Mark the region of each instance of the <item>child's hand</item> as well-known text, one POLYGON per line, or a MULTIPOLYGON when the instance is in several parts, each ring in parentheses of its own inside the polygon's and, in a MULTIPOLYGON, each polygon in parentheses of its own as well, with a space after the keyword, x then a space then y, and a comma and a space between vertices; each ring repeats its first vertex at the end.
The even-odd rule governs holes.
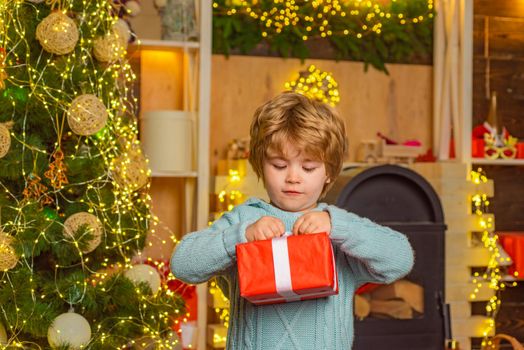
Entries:
POLYGON ((309 212, 300 217, 294 224, 292 232, 294 235, 299 234, 308 234, 325 232, 329 234, 331 231, 331 219, 329 213, 325 211, 312 211, 314 212, 309 212))
POLYGON ((285 226, 281 220, 275 217, 267 216, 263 216, 257 221, 246 228, 245 236, 248 242, 269 239, 282 236, 285 231, 285 226))

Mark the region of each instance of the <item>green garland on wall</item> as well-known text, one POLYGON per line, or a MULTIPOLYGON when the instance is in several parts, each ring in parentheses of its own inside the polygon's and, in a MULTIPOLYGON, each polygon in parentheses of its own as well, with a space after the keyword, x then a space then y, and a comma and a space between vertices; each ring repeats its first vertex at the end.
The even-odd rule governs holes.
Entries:
POLYGON ((366 71, 369 65, 387 74, 386 62, 408 63, 422 59, 428 61, 433 49, 433 25, 434 9, 432 0, 389 0, 389 4, 381 4, 376 1, 350 0, 340 3, 336 0, 251 0, 247 2, 243 0, 215 0, 213 4, 213 53, 229 55, 236 52, 247 54, 260 47, 267 47, 269 52, 284 57, 294 57, 302 59, 318 56, 311 48, 313 43, 323 41, 327 48, 334 53, 332 59, 364 61, 366 71))

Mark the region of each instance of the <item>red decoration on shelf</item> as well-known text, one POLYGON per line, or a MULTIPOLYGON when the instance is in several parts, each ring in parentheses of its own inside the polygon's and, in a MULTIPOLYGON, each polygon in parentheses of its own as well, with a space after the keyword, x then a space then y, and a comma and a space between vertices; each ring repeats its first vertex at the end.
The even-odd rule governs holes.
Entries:
POLYGON ((513 261, 513 265, 509 266, 508 272, 513 275, 516 271, 520 277, 524 277, 524 232, 499 232, 498 234, 500 242, 505 251, 506 251, 513 261))

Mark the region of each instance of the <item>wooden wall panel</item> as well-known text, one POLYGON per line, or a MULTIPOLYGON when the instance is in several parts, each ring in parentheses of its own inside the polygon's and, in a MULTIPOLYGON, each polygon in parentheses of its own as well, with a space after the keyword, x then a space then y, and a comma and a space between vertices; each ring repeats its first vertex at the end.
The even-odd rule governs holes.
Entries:
POLYGON ((483 166, 482 168, 486 171, 488 178, 493 179, 495 184, 495 195, 491 200, 490 210, 495 214, 495 224, 498 231, 524 231, 524 166, 507 166, 503 167, 493 166, 483 166))
POLYGON ((499 126, 505 126, 513 136, 524 138, 524 119, 522 111, 524 110, 524 60, 490 59, 490 63, 487 59, 481 58, 474 58, 474 72, 473 83, 474 89, 473 100, 473 119, 474 125, 479 124, 486 120, 489 111, 490 103, 486 96, 487 85, 492 91, 497 91, 497 113, 499 126), (485 69, 489 63, 489 71, 485 69), (485 79, 489 79, 488 85, 485 79))
POLYGON ((319 69, 331 72, 338 83, 342 101, 337 108, 347 124, 350 147, 349 160, 354 160, 357 147, 360 141, 366 139, 375 139, 377 130, 397 140, 418 139, 422 141, 425 149, 431 146, 432 112, 432 66, 389 64, 390 76, 372 69, 365 73, 361 62, 340 62, 317 60, 309 60, 303 64, 297 59, 287 59, 268 57, 236 56, 225 57, 220 55, 214 55, 212 61, 211 142, 211 154, 214 155, 213 166, 218 158, 224 158, 224 152, 229 141, 234 138, 241 138, 249 135, 249 128, 254 111, 260 104, 284 90, 284 82, 297 78, 299 71, 306 69, 309 64, 315 64, 319 69))
POLYGON ((474 13, 477 15, 491 16, 512 17, 524 17, 524 0, 474 0, 474 13))

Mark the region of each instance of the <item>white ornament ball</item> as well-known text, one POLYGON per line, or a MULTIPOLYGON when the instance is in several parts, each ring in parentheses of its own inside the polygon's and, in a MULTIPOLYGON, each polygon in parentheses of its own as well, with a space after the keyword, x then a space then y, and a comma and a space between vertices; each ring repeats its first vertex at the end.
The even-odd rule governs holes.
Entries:
POLYGON ((9 130, 4 124, 0 124, 0 158, 4 157, 8 152, 10 148, 11 142, 11 138, 9 130))
POLYGON ((91 135, 96 133, 102 129, 106 125, 108 114, 105 106, 99 98, 92 94, 84 94, 75 98, 71 103, 67 116, 68 125, 75 134, 85 136, 91 135))
POLYGON ((0 271, 6 271, 15 267, 18 261, 18 256, 17 256, 13 247, 14 237, 8 234, 2 232, 0 228, 0 271))
POLYGON ((70 349, 76 350, 84 348, 89 342, 91 338, 91 328, 89 322, 82 316, 73 312, 67 312, 69 313, 64 313, 55 318, 48 330, 48 342, 53 347, 58 347, 64 345, 68 345, 70 349))
POLYGON ((115 32, 123 46, 123 47, 127 48, 128 43, 131 38, 131 31, 129 26, 127 22, 120 18, 115 23, 113 27, 113 31, 115 32))
POLYGON ((83 225, 89 225, 89 231, 93 236, 87 247, 81 252, 85 253, 89 253, 96 249, 101 242, 102 238, 103 230, 103 226, 95 215, 85 212, 80 212, 74 214, 70 216, 65 220, 64 225, 63 234, 73 238, 75 233, 83 225))
POLYGON ((1 322, 0 325, 0 345, 6 345, 8 340, 7 335, 5 328, 1 322))
POLYGON ((38 25, 36 31, 36 37, 44 49, 48 52, 59 55, 67 54, 73 51, 79 38, 78 28, 73 20, 61 12, 53 12, 41 21, 38 25))
POLYGON ((127 1, 125 4, 126 10, 127 8, 127 13, 128 15, 133 17, 138 15, 141 11, 141 7, 139 3, 137 1, 131 0, 132 1, 127 1))
POLYGON ((157 270, 153 267, 149 265, 145 264, 138 264, 133 266, 123 274, 135 283, 146 282, 151 289, 154 295, 159 291, 161 284, 161 278, 157 270))

